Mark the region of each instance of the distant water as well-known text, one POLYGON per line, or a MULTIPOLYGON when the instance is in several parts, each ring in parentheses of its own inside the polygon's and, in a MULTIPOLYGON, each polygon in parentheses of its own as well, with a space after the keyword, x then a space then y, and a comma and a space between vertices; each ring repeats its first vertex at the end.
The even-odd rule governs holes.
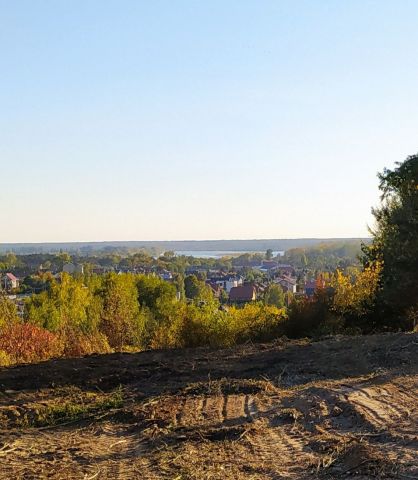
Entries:
MULTIPOLYGON (((198 250, 194 251, 188 250, 179 250, 175 251, 176 255, 192 256, 198 258, 221 258, 225 256, 237 256, 242 255, 246 253, 260 253, 264 254, 266 252, 254 251, 218 251, 198 250)), ((285 251, 274 251, 273 254, 274 257, 278 255, 283 256, 285 251)))

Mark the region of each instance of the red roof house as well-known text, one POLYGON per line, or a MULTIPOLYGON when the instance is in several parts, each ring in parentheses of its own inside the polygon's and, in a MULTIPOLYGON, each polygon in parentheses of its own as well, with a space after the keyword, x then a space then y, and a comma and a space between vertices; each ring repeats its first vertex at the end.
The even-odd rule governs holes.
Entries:
POLYGON ((250 302, 256 300, 256 288, 252 285, 239 285, 241 286, 234 287, 230 290, 229 297, 230 302, 235 303, 241 303, 250 302))

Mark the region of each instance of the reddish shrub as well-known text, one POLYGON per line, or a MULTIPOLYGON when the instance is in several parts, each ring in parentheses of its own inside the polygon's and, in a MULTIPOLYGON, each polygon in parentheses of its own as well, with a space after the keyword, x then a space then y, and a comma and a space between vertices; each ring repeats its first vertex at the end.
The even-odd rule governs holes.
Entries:
POLYGON ((48 359, 59 354, 60 348, 57 336, 46 330, 29 323, 24 324, 16 323, 4 328, 0 333, 0 350, 3 350, 11 358, 14 363, 27 362, 34 362, 48 359))

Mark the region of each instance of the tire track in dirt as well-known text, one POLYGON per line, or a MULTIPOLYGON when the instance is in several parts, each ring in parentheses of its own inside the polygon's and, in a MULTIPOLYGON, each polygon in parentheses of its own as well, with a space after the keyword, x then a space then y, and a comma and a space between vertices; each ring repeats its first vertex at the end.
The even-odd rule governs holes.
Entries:
POLYGON ((253 456, 259 459, 263 470, 271 478, 302 478, 296 474, 311 465, 315 456, 308 446, 311 440, 311 432, 305 431, 301 425, 296 429, 294 424, 283 423, 278 414, 283 407, 281 399, 275 396, 267 398, 248 397, 247 402, 247 418, 255 423, 255 428, 249 439, 253 456))
POLYGON ((222 395, 198 397, 186 397, 178 401, 178 408, 175 414, 175 424, 181 426, 188 426, 221 424, 236 425, 254 420, 259 413, 259 408, 256 399, 250 395, 236 394, 222 395))
POLYGON ((275 396, 265 396, 261 397, 257 396, 248 396, 246 401, 247 409, 247 417, 249 421, 253 421, 259 418, 268 417, 272 413, 278 410, 282 405, 281 400, 275 396))
POLYGON ((223 418, 223 408, 224 398, 221 396, 209 396, 205 398, 205 402, 203 412, 203 416, 206 424, 218 423, 222 422, 223 418))
POLYGON ((185 401, 181 410, 179 413, 179 417, 178 424, 184 426, 189 426, 198 425, 204 422, 204 418, 202 414, 203 411, 204 397, 193 397, 186 397, 185 401))
POLYGON ((413 402, 414 404, 418 402, 418 388, 416 388, 416 392, 413 390, 406 391, 404 388, 397 385, 395 387, 401 394, 404 397, 410 402, 413 402))
POLYGON ((264 469, 273 475, 281 475, 287 477, 292 476, 312 462, 314 455, 306 447, 309 443, 309 432, 304 433, 291 431, 279 426, 280 427, 268 427, 262 430, 262 432, 252 437, 251 442, 253 449, 253 454, 259 459, 264 469))
POLYGON ((342 471, 355 475, 352 460, 358 460, 364 478, 372 478, 368 472, 374 466, 405 475, 391 478, 418 478, 417 431, 418 378, 416 365, 418 337, 407 334, 325 340, 318 343, 293 343, 289 341, 264 348, 249 346, 202 358, 203 352, 172 352, 113 355, 90 359, 68 359, 0 371, 1 406, 16 409, 22 418, 27 414, 29 419, 36 408, 44 401, 59 405, 66 400, 66 392, 50 385, 66 385, 75 387, 81 396, 98 386, 107 391, 123 384, 125 401, 122 411, 108 412, 90 420, 39 431, 29 428, 14 429, 18 415, 5 419, 0 444, 0 480, 36 480, 47 477, 53 480, 80 478, 171 480, 177 478, 234 480, 245 477, 260 480, 297 479, 318 479, 322 471, 326 478, 341 478, 342 471), (361 446, 352 454, 342 447, 361 446), (190 358, 196 362, 196 369, 190 370, 190 358), (266 382, 259 380, 264 377, 279 379, 266 382), (209 389, 207 380, 209 371, 212 378, 209 389), (335 460, 334 465, 327 466, 328 459, 335 460))
POLYGON ((182 413, 185 406, 186 400, 186 398, 178 398, 176 403, 175 406, 175 410, 173 413, 173 424, 176 426, 180 424, 181 418, 182 413))
POLYGON ((226 398, 224 413, 224 423, 233 424, 239 424, 247 421, 247 416, 245 411, 245 407, 246 397, 243 395, 227 395, 226 398))
POLYGON ((350 388, 346 395, 347 401, 376 429, 384 429, 396 422, 402 419, 407 419, 415 409, 416 401, 412 400, 412 395, 406 395, 393 386, 376 387, 350 388))
POLYGON ((262 407, 258 398, 252 396, 248 396, 246 401, 247 403, 247 417, 249 421, 254 421, 260 413, 262 411, 262 407))

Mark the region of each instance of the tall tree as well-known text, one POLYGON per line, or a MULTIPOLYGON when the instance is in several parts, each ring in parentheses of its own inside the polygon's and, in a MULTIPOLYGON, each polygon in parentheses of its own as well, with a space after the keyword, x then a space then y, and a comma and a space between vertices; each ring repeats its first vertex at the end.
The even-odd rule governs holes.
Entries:
POLYGON ((195 275, 190 275, 185 278, 184 282, 184 286, 186 298, 200 302, 200 301, 209 302, 213 301, 213 296, 211 288, 203 281, 198 279, 195 275))
POLYGON ((18 320, 16 308, 15 304, 11 301, 4 295, 0 291, 0 328, 8 325, 18 320))
POLYGON ((373 236, 372 244, 363 246, 363 262, 366 267, 381 261, 380 290, 378 296, 378 303, 380 309, 376 318, 388 326, 394 328, 412 328, 417 325, 418 311, 418 163, 418 154, 407 158, 403 163, 397 163, 395 170, 386 169, 379 175, 381 195, 381 206, 373 210, 376 226, 371 232, 373 236))
POLYGON ((266 305, 273 305, 279 308, 283 307, 285 303, 285 296, 282 288, 278 285, 273 284, 268 287, 268 288, 265 294, 264 301, 266 305))
POLYGON ((134 277, 130 275, 119 275, 112 273, 105 277, 103 288, 103 308, 100 329, 107 337, 110 347, 120 350, 125 346, 140 346, 141 344, 145 318, 141 314, 137 297, 138 293, 134 277))
POLYGON ((196 298, 199 296, 202 286, 202 282, 198 280, 198 278, 194 275, 189 275, 184 279, 185 294, 187 298, 192 299, 196 298))

